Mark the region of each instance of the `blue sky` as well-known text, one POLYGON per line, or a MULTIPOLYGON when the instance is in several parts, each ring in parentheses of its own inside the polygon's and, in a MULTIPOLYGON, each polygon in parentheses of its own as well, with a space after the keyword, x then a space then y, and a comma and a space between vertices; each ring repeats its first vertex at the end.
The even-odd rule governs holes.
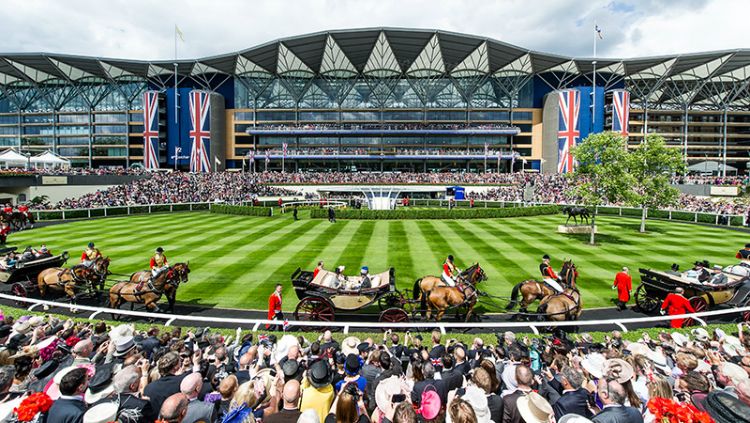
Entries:
POLYGON ((598 43, 598 56, 615 57, 630 57, 750 47, 750 25, 746 24, 750 9, 750 2, 737 0, 682 0, 668 1, 646 0, 609 1, 556 0, 552 1, 528 0, 493 1, 481 0, 274 0, 156 1, 134 0, 89 1, 79 0, 4 0, 0 22, 3 35, 0 39, 0 52, 49 52, 140 59, 168 59, 174 56, 174 23, 178 24, 185 36, 185 42, 179 44, 178 57, 197 58, 240 50, 278 38, 331 29, 387 26, 443 29, 489 37, 534 50, 580 57, 591 57, 595 22, 602 28, 605 38, 598 43))

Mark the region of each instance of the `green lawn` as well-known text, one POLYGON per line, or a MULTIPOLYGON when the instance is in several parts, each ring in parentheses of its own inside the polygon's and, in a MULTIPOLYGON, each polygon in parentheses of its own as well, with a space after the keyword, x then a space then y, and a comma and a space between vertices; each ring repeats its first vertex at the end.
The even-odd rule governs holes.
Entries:
POLYGON ((103 219, 58 225, 12 234, 7 244, 21 247, 45 242, 56 253, 65 250, 71 251, 71 262, 77 262, 82 250, 90 240, 113 259, 111 271, 126 274, 147 268, 149 257, 157 246, 164 247, 171 262, 190 261, 190 282, 180 287, 178 297, 179 302, 240 308, 265 309, 274 283, 285 283, 284 309, 293 310, 297 302, 289 278, 295 268, 312 269, 318 260, 324 260, 328 268, 345 265, 349 274, 356 274, 362 264, 379 273, 391 266, 395 268, 399 288, 410 288, 416 278, 429 274, 439 274, 444 257, 453 253, 460 268, 478 260, 490 277, 482 288, 494 295, 507 296, 515 283, 538 275, 538 264, 543 253, 551 254, 554 267, 558 269, 564 257, 573 258, 580 272, 579 283, 586 307, 607 306, 614 293, 609 288, 615 274, 623 264, 632 268, 636 285, 638 267, 668 268, 675 261, 684 268, 698 258, 722 264, 732 264, 734 252, 748 241, 748 235, 740 232, 680 223, 649 221, 647 234, 637 233, 639 220, 615 217, 598 219, 600 245, 593 247, 587 244, 588 237, 557 234, 556 226, 563 221, 563 215, 483 220, 385 221, 342 221, 332 225, 326 220, 303 219, 294 223, 289 215, 267 218, 221 215, 202 212, 180 213, 103 219))

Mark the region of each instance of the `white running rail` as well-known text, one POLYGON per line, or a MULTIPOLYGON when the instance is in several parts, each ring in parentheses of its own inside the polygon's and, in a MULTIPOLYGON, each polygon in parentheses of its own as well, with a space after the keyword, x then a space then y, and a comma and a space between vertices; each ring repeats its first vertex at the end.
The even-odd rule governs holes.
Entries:
MULTIPOLYGON (((289 321, 289 326, 318 328, 322 326, 334 328, 341 328, 344 334, 349 333, 351 328, 376 329, 414 329, 418 327, 426 331, 438 328, 442 333, 446 333, 448 329, 460 329, 475 328, 479 325, 482 329, 530 329, 533 333, 539 334, 539 328, 577 326, 582 327, 590 327, 617 326, 624 332, 629 332, 627 325, 641 323, 650 323, 661 322, 675 319, 692 318, 702 326, 708 326, 704 318, 750 312, 750 306, 718 310, 674 316, 654 316, 635 318, 569 321, 557 322, 496 322, 470 323, 448 322, 416 322, 394 323, 366 322, 344 322, 340 321, 330 322, 289 321)), ((264 319, 226 318, 203 316, 196 316, 124 310, 116 310, 111 308, 79 305, 22 297, 6 294, 0 294, 0 299, 30 304, 27 310, 32 311, 41 306, 46 306, 67 309, 74 307, 80 311, 89 311, 88 319, 92 320, 103 313, 112 313, 124 316, 130 316, 165 321, 165 326, 169 326, 176 321, 191 323, 207 324, 223 323, 251 327, 253 331, 258 331, 261 326, 268 324, 280 326, 281 322, 264 319)))

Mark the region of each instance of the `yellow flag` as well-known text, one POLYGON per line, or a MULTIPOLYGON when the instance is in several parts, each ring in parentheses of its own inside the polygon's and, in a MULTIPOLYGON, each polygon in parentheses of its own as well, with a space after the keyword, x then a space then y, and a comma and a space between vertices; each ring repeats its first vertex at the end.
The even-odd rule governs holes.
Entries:
POLYGON ((185 41, 183 32, 181 31, 177 25, 175 25, 175 35, 180 38, 180 40, 184 42, 185 41))

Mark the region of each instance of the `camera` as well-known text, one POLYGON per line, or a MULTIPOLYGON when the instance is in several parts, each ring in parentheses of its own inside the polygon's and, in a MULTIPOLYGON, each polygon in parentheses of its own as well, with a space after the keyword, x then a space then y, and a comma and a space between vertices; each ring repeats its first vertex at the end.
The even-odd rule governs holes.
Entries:
POLYGON ((391 398, 391 402, 395 404, 396 403, 400 403, 406 400, 406 395, 404 394, 393 394, 391 398))
POLYGON ((359 391, 358 386, 354 383, 350 383, 346 385, 346 387, 345 392, 353 397, 355 402, 360 400, 359 399, 359 391))

